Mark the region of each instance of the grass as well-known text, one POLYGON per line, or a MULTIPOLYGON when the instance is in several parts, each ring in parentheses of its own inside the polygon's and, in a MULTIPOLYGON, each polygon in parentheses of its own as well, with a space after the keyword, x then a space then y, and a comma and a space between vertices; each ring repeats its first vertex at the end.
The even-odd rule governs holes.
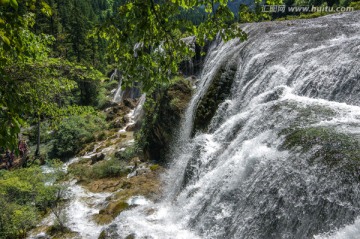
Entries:
POLYGON ((81 180, 87 181, 97 179, 109 178, 123 176, 127 175, 130 171, 130 170, 125 167, 126 165, 125 163, 120 161, 120 160, 113 158, 115 159, 105 160, 97 163, 93 165, 89 165, 88 160, 86 163, 82 162, 70 166, 69 170, 69 174, 70 173, 81 180))

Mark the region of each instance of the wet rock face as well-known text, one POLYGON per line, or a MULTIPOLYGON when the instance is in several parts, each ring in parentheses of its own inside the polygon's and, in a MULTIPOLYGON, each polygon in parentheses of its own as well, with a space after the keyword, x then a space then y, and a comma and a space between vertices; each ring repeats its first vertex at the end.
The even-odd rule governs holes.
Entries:
POLYGON ((205 131, 209 125, 211 120, 215 114, 218 107, 228 96, 230 93, 231 88, 236 72, 236 61, 230 61, 222 67, 220 69, 217 73, 212 82, 207 92, 200 101, 195 115, 194 126, 194 133, 198 130, 205 131))
POLYGON ((105 159, 105 154, 101 153, 98 153, 91 157, 91 164, 94 164, 105 159))
POLYGON ((154 160, 160 163, 165 163, 165 157, 169 150, 170 143, 173 141, 173 137, 180 125, 181 119, 191 97, 192 91, 190 81, 181 80, 168 87, 164 92, 162 96, 159 100, 159 105, 152 114, 147 114, 143 127, 146 132, 143 139, 146 143, 143 149, 145 158, 154 160))
POLYGON ((136 104, 136 100, 128 99, 124 99, 124 101, 115 105, 113 105, 107 109, 105 110, 106 114, 106 121, 109 122, 111 128, 121 128, 125 126, 129 120, 126 116, 130 111, 131 109, 135 108, 136 104))
POLYGON ((120 238, 120 235, 116 232, 118 231, 117 229, 117 225, 115 224, 113 224, 111 225, 102 231, 98 239, 116 239, 120 238))
POLYGON ((195 37, 189 37, 183 39, 186 44, 189 45, 190 49, 195 53, 193 57, 190 59, 183 61, 180 65, 180 70, 184 75, 188 76, 198 74, 201 70, 206 57, 206 54, 202 54, 207 52, 209 48, 210 44, 210 42, 207 43, 202 47, 195 43, 195 37))

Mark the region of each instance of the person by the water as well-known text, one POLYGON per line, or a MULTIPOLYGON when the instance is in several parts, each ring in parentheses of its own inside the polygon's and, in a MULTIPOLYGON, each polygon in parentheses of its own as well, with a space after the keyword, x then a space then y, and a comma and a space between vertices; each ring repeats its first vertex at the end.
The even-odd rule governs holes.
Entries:
POLYGON ((12 167, 13 162, 13 158, 14 156, 10 154, 12 154, 8 148, 6 151, 5 157, 6 163, 6 167, 8 170, 11 166, 12 167))
POLYGON ((26 167, 27 161, 27 157, 28 147, 25 140, 20 140, 18 146, 19 151, 20 153, 21 161, 20 165, 24 167, 26 167))

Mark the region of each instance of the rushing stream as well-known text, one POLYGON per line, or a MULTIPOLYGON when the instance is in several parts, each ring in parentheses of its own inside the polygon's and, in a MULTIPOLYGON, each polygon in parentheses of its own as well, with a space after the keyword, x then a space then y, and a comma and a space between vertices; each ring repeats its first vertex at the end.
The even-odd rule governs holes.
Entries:
POLYGON ((167 183, 163 199, 159 202, 146 204, 121 213, 107 229, 111 238, 124 238, 131 235, 137 238, 315 238, 360 238, 360 192, 359 188, 360 158, 359 144, 360 130, 360 11, 308 20, 258 23, 245 25, 244 30, 249 33, 249 40, 243 43, 233 40, 226 43, 218 42, 212 46, 202 72, 201 79, 187 111, 170 168, 164 178, 167 183), (193 134, 196 113, 210 87, 219 78, 231 77, 231 90, 226 100, 220 104, 207 129, 193 134))
MULTIPOLYGON (((65 218, 65 224, 72 232, 77 233, 75 237, 76 238, 97 239, 105 226, 97 224, 94 220, 94 215, 98 214, 100 209, 104 207, 107 202, 106 199, 114 193, 92 193, 77 183, 77 180, 73 179, 63 183, 66 189, 64 196, 68 201, 65 206, 61 211, 60 215, 65 218)), ((143 112, 143 105, 146 98, 146 94, 143 94, 138 101, 137 106, 127 114, 128 122, 118 133, 118 138, 122 133, 126 133, 126 128, 135 124, 143 112)), ((100 152, 95 151, 101 146, 103 142, 99 142, 94 148, 94 151, 88 153, 80 158, 77 157, 69 160, 62 168, 64 172, 68 171, 68 168, 71 164, 76 163, 80 160, 85 158, 89 159, 100 152)), ((127 203, 131 206, 138 205, 146 205, 150 203, 148 200, 142 197, 135 196, 129 199, 127 203)), ((38 225, 39 228, 53 225, 56 219, 53 212, 38 225)), ((45 232, 38 232, 38 230, 31 233, 29 237, 31 239, 45 239, 49 238, 45 232)), ((101 149, 100 153, 106 154, 114 150, 113 144, 109 146, 101 149)), ((42 168, 43 173, 52 173, 54 169, 46 165, 45 164, 42 168)), ((133 144, 135 140, 131 139, 122 144, 129 146, 133 144)), ((121 83, 119 87, 121 90, 121 83)))

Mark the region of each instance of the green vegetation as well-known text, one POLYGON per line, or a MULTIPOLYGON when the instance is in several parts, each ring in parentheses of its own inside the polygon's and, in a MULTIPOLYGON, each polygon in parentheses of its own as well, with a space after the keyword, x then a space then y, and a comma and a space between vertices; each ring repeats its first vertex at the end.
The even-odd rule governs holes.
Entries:
POLYGON ((169 151, 169 147, 174 138, 175 131, 178 127, 181 121, 181 118, 190 100, 192 93, 192 89, 190 81, 181 78, 177 78, 168 86, 159 87, 159 88, 151 94, 157 99, 156 101, 148 97, 144 106, 145 114, 141 129, 136 134, 137 146, 139 151, 141 151, 146 159, 150 159, 160 163, 165 163, 166 155, 169 151))
POLYGON ((284 131, 280 133, 286 135, 283 147, 287 149, 297 150, 299 146, 302 153, 311 152, 312 154, 311 160, 320 160, 321 162, 331 166, 346 162, 347 165, 352 165, 354 164, 359 165, 360 161, 360 144, 359 140, 352 136, 344 133, 338 132, 334 129, 323 127, 311 127, 307 128, 297 128, 284 131))
POLYGON ((95 133, 99 131, 104 130, 107 128, 104 116, 99 115, 87 114, 89 115, 72 116, 66 119, 60 123, 54 137, 54 155, 61 158, 74 156, 77 153, 85 146, 85 144, 95 140, 95 133))
POLYGON ((19 169, 12 172, 6 171, 0 171, 0 205, 1 209, 0 218, 0 238, 24 238, 28 230, 34 227, 38 222, 39 217, 47 212, 47 208, 55 208, 61 198, 58 198, 59 192, 62 188, 56 185, 45 184, 48 182, 52 182, 59 179, 59 174, 43 175, 39 167, 32 167, 25 169, 19 169))
POLYGON ((233 80, 236 73, 236 66, 232 65, 228 65, 228 63, 224 63, 219 70, 212 80, 212 82, 209 88, 206 93, 200 101, 197 109, 194 121, 194 131, 199 130, 206 130, 220 103, 222 103, 228 96, 230 92, 233 80))
POLYGON ((355 10, 360 10, 360 1, 354 1, 349 4, 350 7, 354 7, 355 10))
POLYGON ((246 39, 246 35, 234 22, 234 14, 228 7, 228 0, 212 0, 198 1, 196 0, 184 1, 173 0, 169 1, 158 1, 150 0, 148 1, 138 0, 127 1, 119 7, 119 10, 113 18, 103 27, 99 29, 98 33, 108 41, 108 51, 120 71, 123 72, 123 83, 126 85, 132 85, 132 80, 136 79, 141 82, 144 90, 147 91, 155 87, 159 84, 168 83, 172 76, 178 74, 179 65, 183 60, 193 56, 196 53, 181 39, 190 36, 196 36, 197 43, 202 46, 208 41, 213 40, 219 32, 223 40, 228 40, 238 36, 242 40, 246 39), (201 7, 205 9, 202 22, 197 25, 186 16, 188 11, 192 12, 201 7))
POLYGON ((95 179, 99 179, 115 177, 127 175, 130 172, 128 168, 125 167, 126 164, 124 162, 114 158, 108 160, 104 160, 93 165, 94 166, 89 166, 89 161, 86 160, 77 164, 71 165, 69 172, 71 174, 78 178, 78 179, 83 181, 87 181, 95 179))

